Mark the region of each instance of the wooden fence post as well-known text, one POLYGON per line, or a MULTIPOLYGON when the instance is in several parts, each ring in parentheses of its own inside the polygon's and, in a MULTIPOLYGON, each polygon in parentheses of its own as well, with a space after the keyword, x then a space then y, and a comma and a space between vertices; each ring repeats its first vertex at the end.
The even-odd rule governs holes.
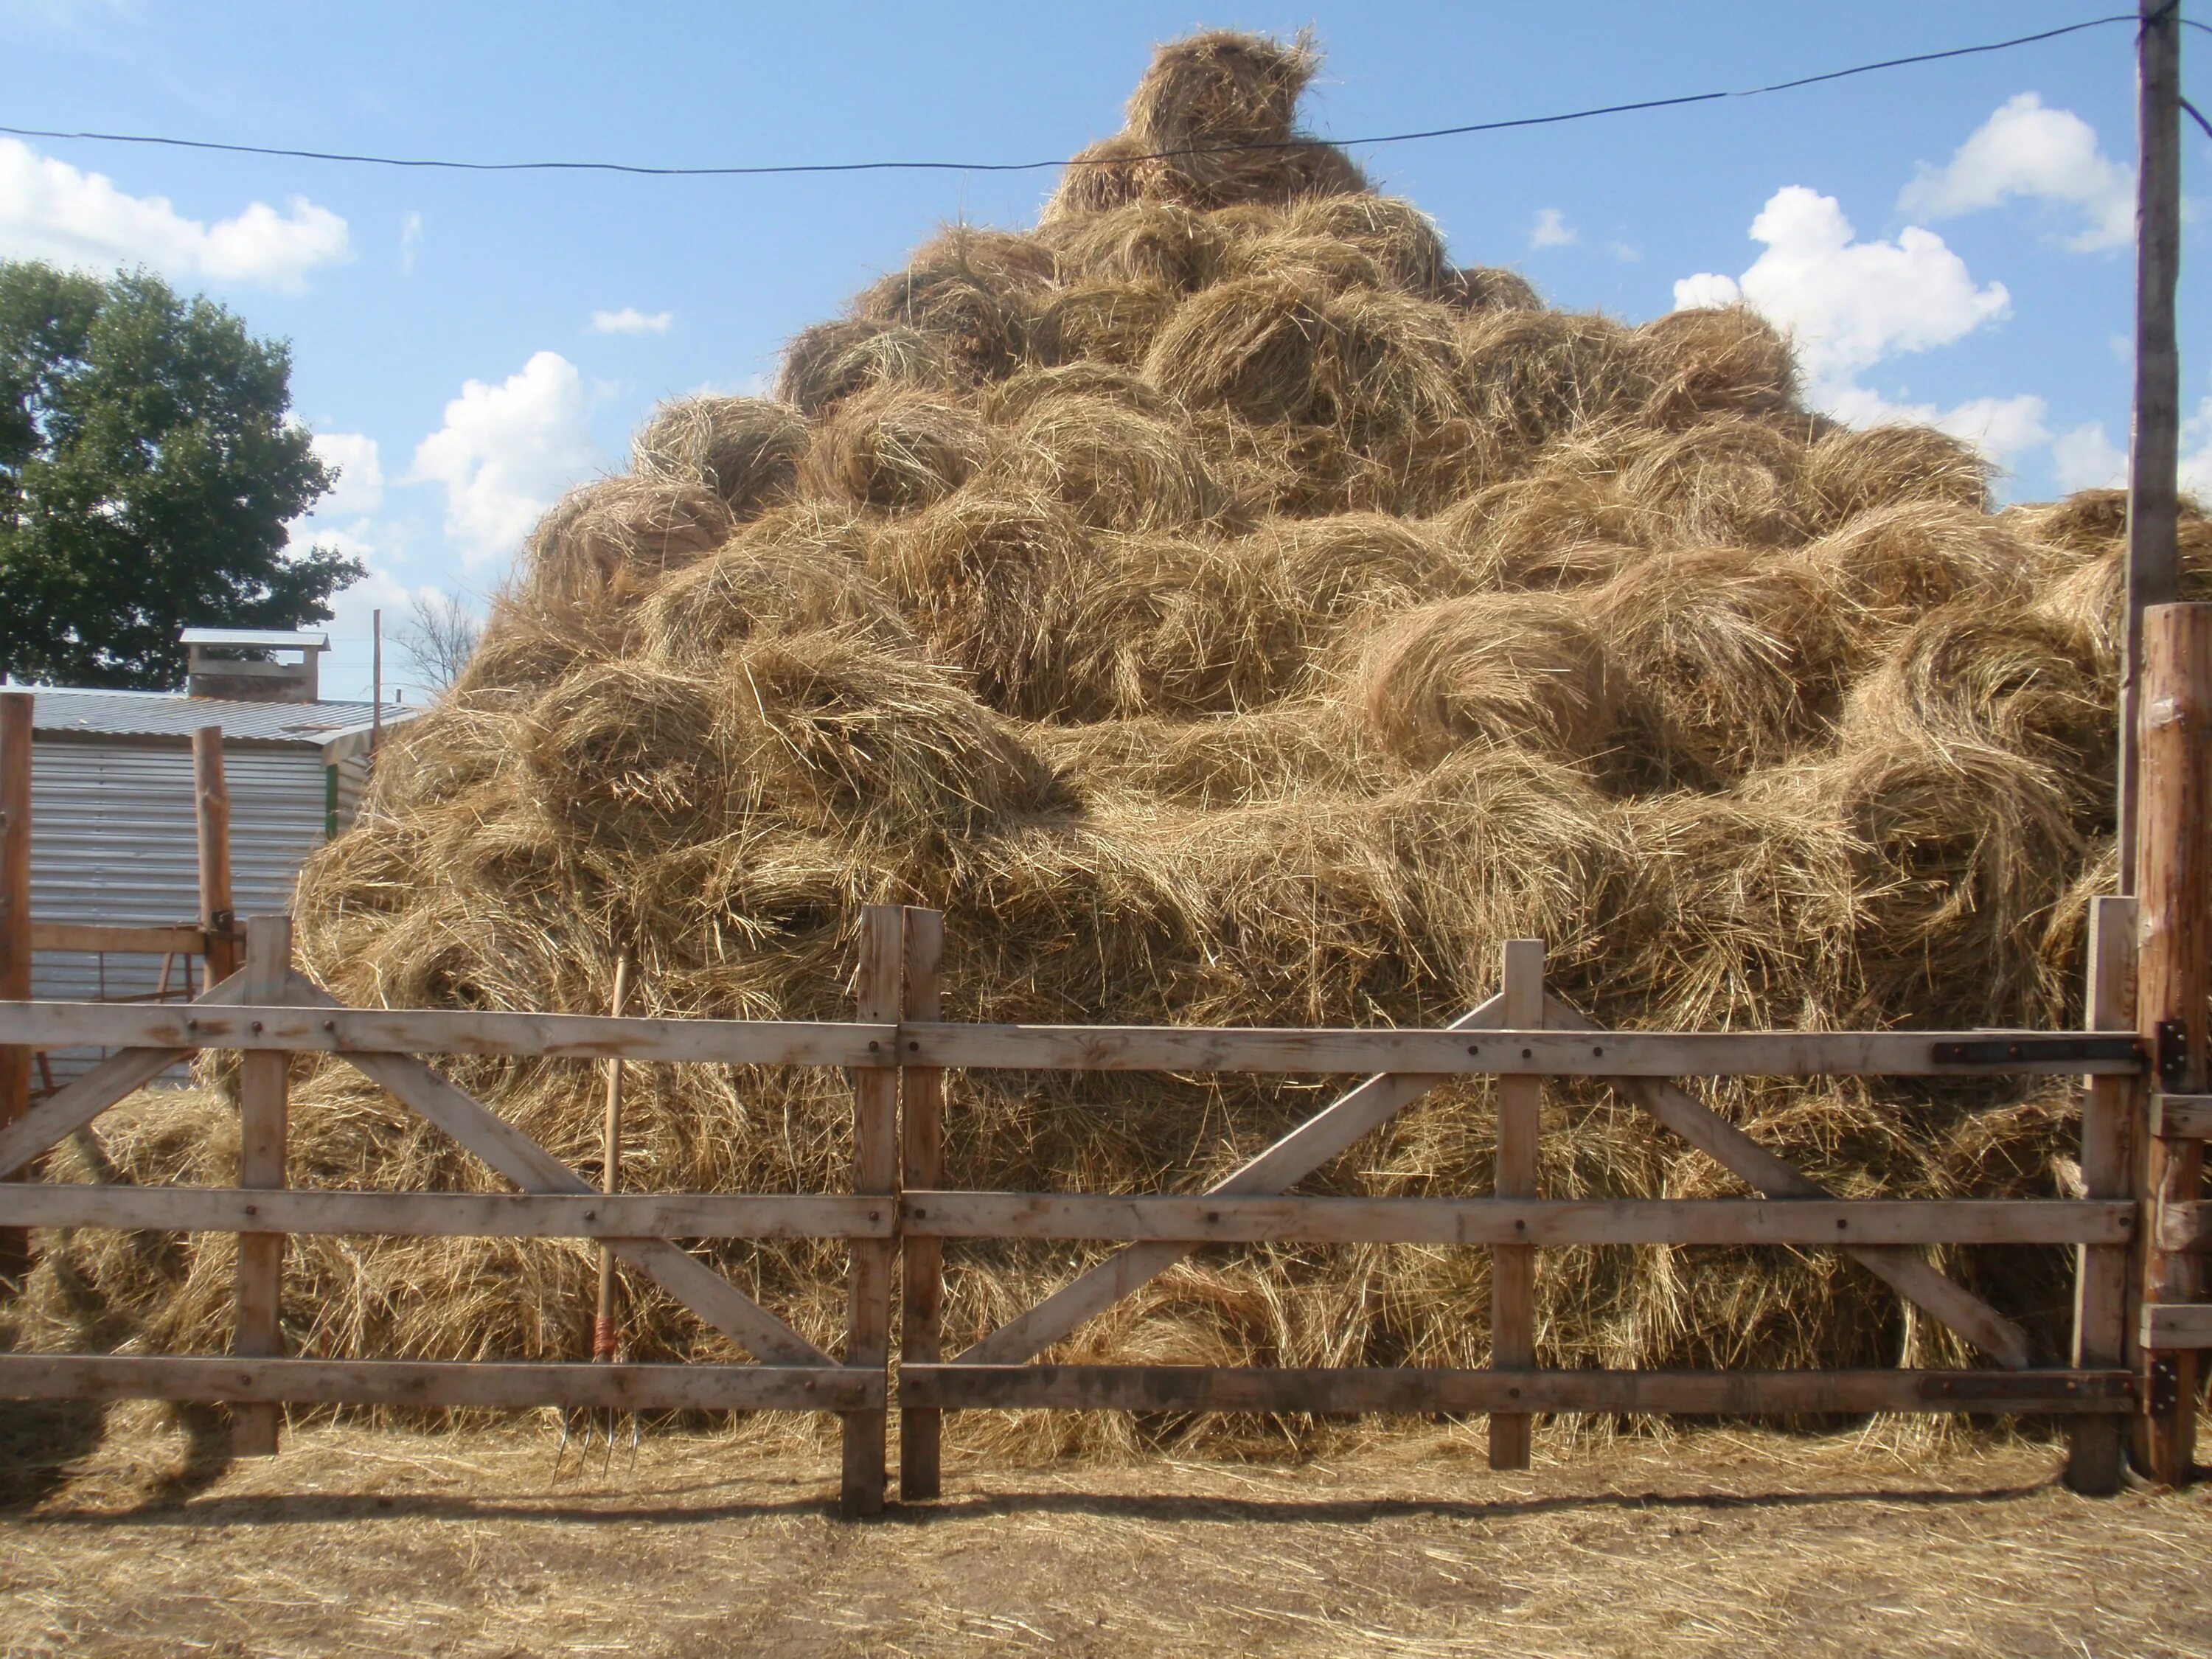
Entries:
MULTIPOLYGON (((937 1067, 915 1067, 902 1072, 900 1095, 902 1189, 939 1189, 944 1180, 943 1073, 937 1067)), ((905 1237, 901 1242, 903 1289, 900 1352, 902 1364, 936 1364, 941 1359, 942 1240, 935 1237, 905 1237)), ((943 914, 933 909, 908 906, 904 912, 905 975, 902 1018, 933 1022, 941 1017, 940 976, 943 942, 943 914)), ((900 1406, 900 1496, 908 1502, 936 1499, 941 1493, 941 1414, 939 1409, 900 1406)))
MULTIPOLYGON (((289 1051, 247 1050, 241 1056, 239 1185, 244 1188, 279 1189, 286 1185, 289 1051)), ((282 1264, 286 1235, 273 1233, 240 1233, 237 1244, 236 1317, 234 1352, 242 1356, 274 1357, 282 1355, 281 1306, 282 1264)), ((291 963, 291 918, 281 915, 252 917, 247 926, 246 995, 256 1005, 283 1005, 291 963)), ((283 1408, 276 1404, 246 1404, 234 1410, 232 1446, 236 1457, 272 1455, 277 1449, 283 1408)))
MULTIPOLYGON (((2081 1164, 2086 1196, 2098 1200, 2133 1197, 2134 1144, 2144 1092, 2138 1078, 2107 1075, 2086 1078, 2081 1129, 2081 1164)), ((2072 1364, 2077 1369, 2113 1369, 2129 1363, 2130 1246, 2078 1246, 2072 1364)), ((2136 905, 2135 899, 2107 896, 2091 901, 2084 1028, 2089 1030, 2130 1030, 2135 1027, 2136 905)), ((2124 1470, 2126 1422, 2113 1416, 2078 1416, 2070 1419, 2066 1480, 2073 1490, 2107 1496, 2120 1490, 2124 1470)))
MULTIPOLYGON (((1495 1194, 1500 1198, 1533 1198, 1538 1194, 1542 1079, 1534 1074, 1503 1074, 1498 1077, 1495 1194)), ((1492 1248, 1492 1365, 1495 1369, 1526 1369, 1534 1364, 1534 1248, 1528 1245, 1500 1245, 1492 1248)), ((1503 947, 1503 1024, 1509 1030, 1534 1030, 1544 1023, 1544 943, 1540 939, 1508 940, 1503 947)), ((1533 1418, 1527 1413, 1492 1413, 1489 1419, 1489 1462, 1493 1470, 1526 1469, 1530 1465, 1533 1418)))
POLYGON ((201 925, 206 934, 205 980, 210 988, 237 971, 240 965, 232 890, 229 834, 229 799, 225 779, 222 727, 216 724, 196 728, 191 738, 201 925))
MULTIPOLYGON (((2138 1027, 2153 1056, 2156 1088, 2166 1093, 2203 1093, 2208 1086, 2207 998, 2212 986, 2212 604, 2153 605, 2143 616, 2139 744, 2142 763, 2136 890, 2138 902, 2138 1027)), ((2152 1304, 2192 1302, 2197 1289, 2196 1252, 2162 1249, 2158 1220, 2166 1207, 2201 1198, 2202 1143, 2145 1133, 2136 1169, 2148 1212, 2140 1287, 2145 1320, 2152 1304)), ((2200 1356, 2191 1350, 2150 1351, 2145 1343, 2148 1413, 2138 1422, 2136 1459, 2147 1474, 2170 1486, 2185 1483, 2192 1466, 2200 1356)))
MULTIPOLYGON (((33 701, 31 692, 0 691, 0 999, 27 1001, 31 996, 33 939, 30 891, 31 812, 33 701)), ((33 1051, 28 1046, 0 1045, 0 1129, 27 1111, 33 1051)), ((0 1279, 19 1287, 31 1266, 27 1228, 0 1228, 0 1279)), ((16 1179, 20 1171, 0 1170, 0 1180, 16 1179)))
MULTIPOLYGON (((854 1069, 853 1188, 855 1194, 884 1195, 886 1205, 896 1205, 899 1154, 897 1115, 900 1076, 896 1054, 886 1052, 878 1064, 854 1069)), ((896 1240, 886 1237, 852 1240, 848 1334, 843 1364, 880 1370, 888 1368, 892 1258, 896 1240)), ((894 905, 868 905, 861 912, 856 1018, 864 1023, 894 1024, 900 1018, 903 910, 894 905)), ((887 1411, 880 1408, 843 1413, 841 1510, 848 1518, 881 1513, 885 1497, 887 1411)))

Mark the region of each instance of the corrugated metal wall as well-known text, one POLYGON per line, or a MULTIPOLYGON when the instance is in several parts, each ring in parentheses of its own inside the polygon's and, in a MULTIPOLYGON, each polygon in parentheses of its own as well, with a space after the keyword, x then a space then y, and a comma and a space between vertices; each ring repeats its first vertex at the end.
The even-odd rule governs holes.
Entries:
MULTIPOLYGON (((33 744, 32 910, 37 920, 133 925, 190 924, 198 914, 197 845, 190 747, 76 740, 33 744)), ((239 917, 289 908, 298 868, 325 836, 326 781, 319 750, 304 745, 294 750, 226 747, 225 775, 230 799, 234 907, 239 917)), ((70 1000, 149 994, 157 988, 162 959, 143 955, 38 952, 33 958, 33 997, 70 1000)), ((55 1082, 65 1081, 96 1060, 96 1050, 52 1052, 46 1060, 55 1082)), ((173 963, 171 988, 181 988, 185 961, 173 963)))

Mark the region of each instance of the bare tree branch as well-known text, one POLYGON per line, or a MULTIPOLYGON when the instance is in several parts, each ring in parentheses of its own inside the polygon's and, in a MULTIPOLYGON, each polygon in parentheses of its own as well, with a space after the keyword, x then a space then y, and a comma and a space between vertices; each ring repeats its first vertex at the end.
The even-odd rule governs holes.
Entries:
POLYGON ((460 598, 441 594, 429 597, 418 593, 411 599, 410 617, 394 630, 394 645, 428 688, 441 691, 453 684, 473 654, 481 636, 483 624, 460 598))

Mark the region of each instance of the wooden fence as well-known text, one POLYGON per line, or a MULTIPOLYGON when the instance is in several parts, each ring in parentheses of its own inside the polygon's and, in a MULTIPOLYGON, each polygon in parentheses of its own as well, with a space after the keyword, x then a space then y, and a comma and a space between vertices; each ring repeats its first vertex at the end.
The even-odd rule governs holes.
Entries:
MULTIPOLYGON (((0 1170, 18 1170, 194 1049, 240 1051, 242 1134, 237 1187, 145 1188, 21 1181, 0 1185, 0 1227, 105 1227, 239 1234, 235 1346, 229 1357, 0 1354, 0 1395, 217 1401, 234 1405, 240 1452, 274 1451, 281 1403, 829 1410, 843 1414, 843 1507, 857 1515, 883 1507, 889 1407, 901 1408, 899 1489, 910 1500, 938 1494, 940 1413, 966 1408, 1487 1413, 1495 1466, 1524 1468, 1535 1413, 2036 1413, 2069 1419, 2070 1477, 2090 1491, 2118 1486, 2127 1424, 2160 1404, 2131 1352, 2211 1340, 2212 1309, 2140 1300, 2130 1258, 2197 1247, 2209 1230, 2202 1204, 2146 1210, 2112 1142, 2156 1060, 2132 1031, 1668 1033, 1602 1031, 1544 989, 1540 942, 1507 945, 1500 992, 1445 1030, 1253 1030, 959 1024, 938 1018, 941 920, 933 911, 872 906, 862 914, 855 1018, 814 1023, 345 1009, 292 967, 289 918, 251 919, 243 971, 187 1006, 0 1002, 0 1046, 111 1045, 120 1051, 0 1131, 0 1170), (292 1232, 597 1238, 752 1354, 758 1364, 445 1363, 285 1357, 277 1316, 283 1238, 292 1232), (1546 1369, 1534 1363, 1533 1257, 1550 1246, 1668 1243, 1837 1246, 1977 1348, 1987 1369, 1673 1372, 1546 1369), (1039 1364, 1038 1354, 1203 1244, 1233 1242, 1411 1243, 1491 1249, 1494 1262, 1492 1364, 1483 1370, 1039 1364), (850 1067, 854 1114, 850 1191, 830 1194, 605 1193, 416 1056, 457 1054, 850 1067), (954 1067, 1369 1075, 1322 1110, 1198 1196, 944 1191, 942 1076, 954 1067), (1980 1075, 2086 1074, 2082 1200, 1838 1200, 1674 1083, 1680 1076, 1980 1075), (521 1189, 511 1194, 286 1189, 287 1060, 298 1052, 328 1053, 355 1066, 521 1189), (1545 1076, 1595 1077, 1763 1196, 1740 1200, 1546 1200, 1536 1188, 1537 1114, 1545 1076), (1408 1199, 1291 1196, 1290 1189, 1451 1076, 1498 1076, 1498 1176, 1492 1195, 1408 1199), (942 1240, 965 1237, 1113 1241, 1120 1249, 961 1353, 944 1357, 939 1325, 942 1240), (850 1251, 843 1351, 826 1353, 672 1239, 843 1238, 850 1251), (1925 1260, 1923 1245, 2076 1245, 2080 1289, 2072 1363, 2037 1368, 2019 1327, 1925 1260)), ((2113 1025, 2135 931, 2130 900, 2096 904, 2090 1025, 2113 1025)), ((2153 1122, 2174 1139, 2212 1129, 2212 1099, 2160 1096, 2153 1122)))

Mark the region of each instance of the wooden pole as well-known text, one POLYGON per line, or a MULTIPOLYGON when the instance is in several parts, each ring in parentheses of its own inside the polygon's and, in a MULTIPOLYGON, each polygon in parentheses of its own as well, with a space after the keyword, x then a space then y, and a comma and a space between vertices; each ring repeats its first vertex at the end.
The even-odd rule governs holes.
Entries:
MULTIPOLYGON (((33 698, 30 692, 0 691, 0 1000, 29 1000, 32 990, 33 942, 30 884, 33 698)), ((33 1051, 27 1046, 0 1046, 0 1129, 27 1112, 33 1051)), ((20 1288, 31 1264, 27 1228, 0 1228, 0 1279, 20 1288)), ((15 1180, 19 1171, 0 1170, 0 1180, 15 1180)))
MULTIPOLYGON (((879 1063, 854 1069, 853 1191, 857 1194, 881 1194, 888 1206, 895 1206, 898 1171, 898 1055, 885 1042, 879 1063)), ((881 1371, 888 1366, 893 1238, 852 1241, 845 1365, 881 1371)), ((863 1023, 894 1023, 898 1019, 902 964, 902 910, 896 905, 869 905, 862 909, 856 1018, 863 1023)), ((842 1510, 848 1518, 881 1513, 885 1498, 887 1413, 881 1408, 843 1413, 842 1510)))
POLYGON ((209 724, 193 731, 192 748, 201 926, 206 935, 206 982, 211 988, 239 969, 239 952, 232 889, 229 832, 229 801, 224 772, 222 727, 209 724))
POLYGON ((2179 420, 2179 372, 2174 307, 2180 248, 2180 36, 2178 0, 2139 0, 2138 78, 2138 171, 2136 369, 2130 466, 2126 559, 2126 623, 2120 684, 2118 831, 2122 891, 2129 892, 2141 862, 2136 842, 2143 764, 2137 747, 2142 667, 2142 618, 2146 608, 2179 599, 2177 473, 2179 420))
MULTIPOLYGON (((623 1094, 625 1061, 618 1055, 607 1060, 603 1128, 602 1192, 611 1194, 620 1191, 623 1094)), ((604 1243, 599 1249, 598 1288, 592 1340, 593 1360, 612 1364, 617 1358, 619 1346, 615 1306, 617 1289, 615 1260, 611 1249, 604 1243)), ((631 963, 628 951, 617 955, 611 1012, 619 1018, 625 1014, 631 963)))
MULTIPOLYGON (((2143 615, 2140 742, 2142 767, 2137 856, 2138 942, 2138 1028, 2153 1056, 2157 1089, 2168 1093, 2202 1094, 2208 1087, 2207 999, 2212 993, 2212 604, 2154 605, 2143 615)), ((2146 1474, 2171 1486, 2185 1484, 2192 1467, 2199 1355, 2186 1350, 2148 1353, 2146 1367, 2148 1413, 2139 1420, 2136 1457, 2146 1474)), ((2201 1197, 2202 1143, 2145 1134, 2138 1167, 2140 1192, 2151 1215, 2201 1197)), ((2154 1237, 2145 1242, 2140 1290, 2144 1304, 2191 1302, 2197 1287, 2196 1253, 2166 1251, 2154 1237)))
MULTIPOLYGON (((287 1079, 289 1054, 284 1050, 250 1050, 241 1055, 240 1188, 279 1189, 286 1185, 287 1079)), ((234 1354, 259 1358, 282 1356, 281 1307, 282 1260, 286 1239, 283 1233, 243 1233, 238 1238, 234 1354)), ((246 994, 264 1006, 283 1002, 291 967, 291 918, 279 915, 251 917, 246 927, 246 994)), ((272 1404, 250 1404, 235 1407, 233 1421, 233 1454, 240 1457, 272 1455, 277 1451, 282 1407, 272 1404)))
MULTIPOLYGON (((905 1190, 933 1190, 944 1185, 943 1073, 939 1068, 915 1067, 902 1073, 900 1107, 902 1185, 905 1190)), ((902 1364, 936 1364, 941 1359, 942 1239, 909 1235, 902 1240, 903 1291, 900 1352, 902 1364)), ((904 910, 904 1020, 935 1022, 941 1018, 942 913, 910 906, 904 910)), ((941 1413, 934 1408, 902 1407, 900 1413, 900 1495, 906 1501, 932 1500, 941 1495, 941 1413)))
MULTIPOLYGON (((1498 1080, 1498 1113, 1495 1192, 1499 1198, 1528 1198, 1538 1195, 1542 1079, 1535 1074, 1505 1074, 1498 1080)), ((1492 1247, 1492 1368, 1525 1369, 1534 1365, 1534 1248, 1514 1243, 1492 1247)), ((1504 1024, 1511 1029, 1531 1030, 1544 1024, 1544 943, 1540 939, 1507 940, 1503 950, 1504 1024)), ((1531 1459, 1533 1417, 1525 1413, 1492 1413, 1489 1419, 1489 1462, 1495 1470, 1527 1469, 1531 1459)))
MULTIPOLYGON (((2072 1364, 2077 1369, 2112 1369, 2128 1363, 2130 1249, 2125 1244, 2077 1247, 2072 1364)), ((2133 1197, 2135 1130, 2145 1094, 2137 1078, 2106 1075, 2087 1078, 2081 1130, 2081 1164, 2087 1198, 2114 1200, 2133 1197)), ((2136 903, 2131 897, 2100 897, 2091 901, 2085 1030, 2127 1030, 2135 1024, 2136 903)), ((2079 1492, 2107 1496, 2121 1489, 2125 1463, 2125 1423, 2112 1417, 2077 1417, 2069 1423, 2067 1483, 2079 1492)))

